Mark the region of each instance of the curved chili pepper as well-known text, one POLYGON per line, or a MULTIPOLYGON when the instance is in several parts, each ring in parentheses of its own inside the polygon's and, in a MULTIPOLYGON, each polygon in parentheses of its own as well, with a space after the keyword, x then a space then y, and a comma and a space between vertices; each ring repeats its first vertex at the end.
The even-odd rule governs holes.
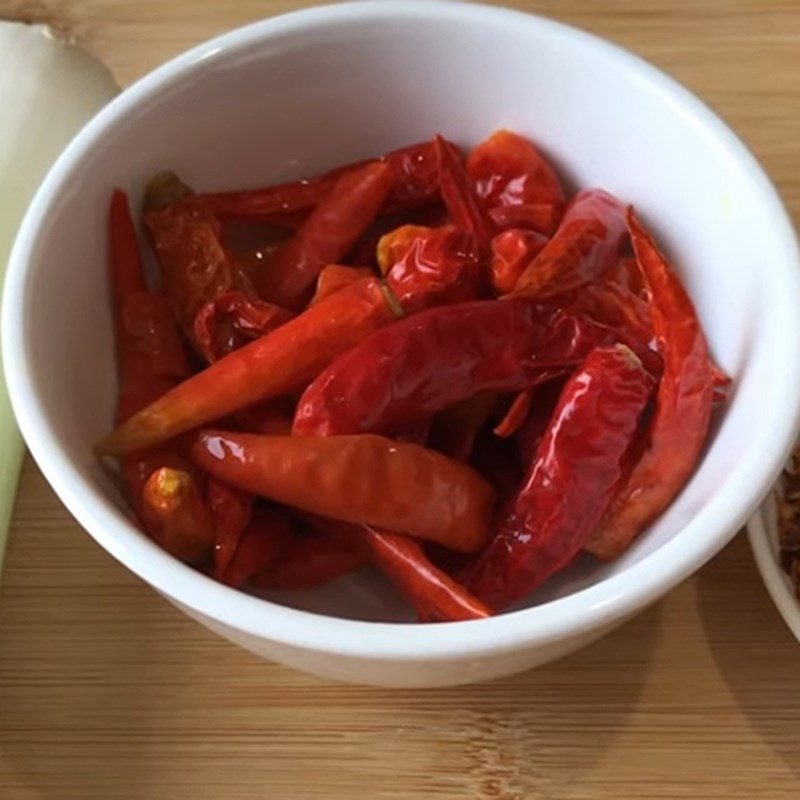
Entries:
POLYGON ((191 372, 189 363, 167 301, 162 295, 149 291, 145 283, 138 242, 126 195, 120 190, 114 190, 109 208, 108 227, 109 265, 114 307, 116 348, 120 387, 117 409, 117 421, 123 421, 168 390, 191 372))
POLYGON ((515 286, 514 292, 540 297, 551 296, 577 288, 595 279, 617 262, 620 249, 626 233, 624 205, 612 195, 599 189, 581 191, 569 205, 558 229, 546 247, 533 258, 515 286))
POLYGON ((172 389, 120 426, 96 447, 99 453, 119 455, 143 450, 192 429, 262 401, 301 389, 338 355, 396 317, 389 305, 380 282, 376 279, 365 279, 342 289, 263 337, 231 353, 172 389))
MULTIPOLYGON (((434 564, 419 544, 408 536, 379 530, 365 525, 357 525, 320 517, 311 516, 307 519, 314 529, 328 537, 328 542, 337 542, 341 548, 358 548, 358 552, 384 574, 404 596, 424 621, 453 621, 483 618, 490 615, 490 611, 452 578, 434 564)), ((459 554, 442 549, 440 553, 449 559, 458 558, 459 554)), ((282 569, 280 564, 275 573, 282 569)))
POLYGON ((502 420, 497 424, 493 430, 494 434, 502 438, 507 438, 514 435, 521 427, 528 416, 532 397, 533 389, 529 388, 518 393, 508 408, 502 420))
POLYGON ((654 381, 633 352, 623 345, 595 349, 567 383, 521 490, 495 537, 470 572, 467 588, 491 607, 499 610, 532 591, 551 575, 567 565, 582 548, 606 510, 622 474, 623 458, 635 435, 640 417, 654 386, 654 381))
POLYGON ((166 467, 161 467, 153 472, 145 483, 142 492, 141 515, 151 537, 166 550, 185 561, 196 561, 208 552, 214 540, 214 521, 210 511, 203 502, 192 475, 187 472, 166 467))
POLYGON ((481 267, 474 254, 470 236, 460 229, 451 225, 435 228, 408 225, 383 236, 378 245, 378 261, 382 271, 387 275, 387 284, 408 314, 443 303, 457 303, 478 298, 481 294, 481 267))
POLYGON ((363 526, 363 536, 374 564, 390 579, 417 611, 422 621, 459 621, 485 618, 491 615, 490 609, 452 578, 434 565, 427 557, 419 544, 408 536, 376 530, 368 526, 363 526))
POLYGON ((393 186, 381 210, 385 214, 401 213, 428 205, 439 198, 437 161, 432 142, 427 141, 414 144, 388 153, 373 161, 366 160, 346 165, 311 178, 258 189, 227 192, 204 193, 196 195, 196 201, 221 218, 267 221, 280 225, 282 220, 292 221, 292 215, 310 211, 328 195, 341 177, 376 161, 387 164, 394 177, 393 186))
POLYGON ((208 363, 212 363, 247 343, 268 333, 291 319, 293 315, 290 311, 279 306, 259 300, 250 298, 242 292, 230 291, 219 296, 199 310, 194 321, 194 340, 200 352, 208 363))
POLYGON ((267 300, 295 310, 302 305, 323 267, 336 262, 343 257, 374 219, 391 189, 394 179, 392 171, 384 162, 374 162, 354 171, 345 173, 291 238, 283 244, 255 278, 259 293, 267 300))
POLYGON ((191 342, 195 343, 194 321, 199 310, 222 294, 231 290, 249 288, 249 281, 229 256, 223 245, 221 223, 211 212, 193 202, 190 191, 173 173, 161 173, 148 184, 145 199, 144 222, 160 267, 163 287, 181 327, 191 342))
POLYGON ((453 150, 445 139, 438 135, 434 139, 438 165, 438 171, 440 191, 454 225, 467 233, 474 244, 476 257, 487 253, 494 229, 491 219, 486 215, 474 191, 458 152, 453 150))
POLYGON ((241 538, 251 519, 255 498, 251 495, 214 478, 210 478, 206 490, 207 503, 211 511, 214 522, 214 541, 213 550, 215 570, 219 572, 226 569, 230 564, 235 554, 241 538))
MULTIPOLYGON (((478 195, 490 211, 507 209, 516 216, 509 220, 509 227, 529 227, 520 221, 526 216, 535 230, 548 235, 554 232, 563 213, 565 202, 564 192, 556 173, 528 139, 505 130, 499 130, 471 151, 467 160, 467 171, 476 188, 478 195)), ((503 217, 493 215, 494 223, 504 228, 503 217)))
POLYGON ((332 438, 263 436, 233 432, 203 431, 191 450, 195 462, 211 474, 233 485, 267 498, 316 514, 349 522, 374 525, 436 541, 452 549, 469 552, 479 549, 488 537, 494 492, 479 475, 464 465, 425 448, 372 435, 344 436, 332 438))
POLYGON ((530 263, 546 245, 548 241, 547 237, 533 230, 526 230, 515 228, 504 231, 491 240, 491 284, 499 294, 507 294, 511 292, 530 263))
POLYGON ((315 292, 309 305, 314 305, 325 299, 337 291, 362 279, 371 277, 374 273, 368 268, 354 267, 332 264, 324 267, 318 277, 315 292))
MULTIPOLYGON (((433 142, 428 141, 411 145, 388 153, 380 159, 391 168, 395 179, 393 187, 382 209, 382 213, 387 214, 403 213, 430 205, 439 199, 439 184, 438 159, 433 142)), ((455 154, 461 153, 452 142, 447 142, 448 149, 455 154)))
MULTIPOLYGON (((123 422, 167 391, 191 371, 166 297, 147 291, 135 230, 126 195, 121 190, 114 190, 109 208, 108 227, 109 266, 114 307, 116 351, 119 373, 119 393, 116 416, 118 422, 123 422)), ((150 535, 176 556, 197 556, 195 543, 203 539, 201 530, 196 541, 191 533, 186 541, 172 528, 182 526, 188 510, 180 498, 189 497, 189 513, 197 506, 192 500, 199 496, 191 475, 192 468, 180 449, 173 443, 122 459, 122 473, 132 507, 150 535), (149 500, 145 496, 145 487, 149 478, 162 468, 168 468, 186 477, 171 500, 159 504, 158 488, 168 489, 170 484, 151 483, 149 500), (162 508, 164 518, 157 513, 158 508, 162 508), (174 524, 169 518, 170 512, 175 518, 174 524), (156 507, 148 510, 147 506, 155 503, 156 507)))
POLYGON ((241 536, 233 558, 226 566, 215 570, 214 578, 234 588, 240 587, 261 573, 276 565, 293 548, 294 534, 294 523, 285 510, 267 506, 260 506, 254 511, 252 519, 241 536))
POLYGON ((543 371, 579 363, 593 347, 613 339, 613 331, 559 309, 543 306, 528 298, 516 298, 505 300, 479 301, 429 309, 393 324, 340 356, 307 387, 296 408, 293 433, 306 436, 364 432, 387 433, 398 431, 478 392, 517 392, 534 383, 543 371))
POLYGON ((611 559, 620 554, 642 530, 666 508, 682 488, 694 469, 707 435, 713 396, 712 367, 707 343, 693 305, 682 283, 633 211, 629 208, 627 221, 636 257, 649 289, 651 314, 658 348, 664 363, 664 370, 656 397, 656 407, 648 429, 646 449, 614 499, 599 529, 586 548, 602 559, 611 559))

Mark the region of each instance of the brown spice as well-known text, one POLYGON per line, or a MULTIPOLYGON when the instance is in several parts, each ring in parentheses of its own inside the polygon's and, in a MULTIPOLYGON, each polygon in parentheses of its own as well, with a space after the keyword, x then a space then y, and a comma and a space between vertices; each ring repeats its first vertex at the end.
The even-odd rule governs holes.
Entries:
POLYGON ((783 472, 779 491, 776 495, 781 566, 793 581, 798 598, 800 599, 800 445, 797 446, 783 472))

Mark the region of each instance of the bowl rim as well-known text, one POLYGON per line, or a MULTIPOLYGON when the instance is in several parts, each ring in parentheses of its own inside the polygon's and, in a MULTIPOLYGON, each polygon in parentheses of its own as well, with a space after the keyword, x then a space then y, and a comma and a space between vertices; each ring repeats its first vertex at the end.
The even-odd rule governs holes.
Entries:
POLYGON ((290 608, 225 587, 177 561, 144 537, 125 515, 93 499, 90 488, 56 445, 25 365, 24 301, 27 275, 38 233, 52 200, 59 195, 72 169, 108 126, 149 99, 231 53, 285 34, 306 33, 330 25, 370 19, 383 22, 407 18, 433 18, 531 28, 558 40, 569 40, 620 62, 712 137, 760 193, 774 223, 773 232, 786 256, 773 267, 782 269, 787 298, 800 296, 800 258, 793 226, 778 194, 754 156, 726 124, 698 98, 660 70, 625 49, 585 31, 543 17, 503 8, 444 0, 384 0, 380 3, 351 2, 302 10, 253 23, 207 41, 160 66, 125 90, 86 125, 55 163, 36 194, 23 221, 9 261, 2 310, 3 357, 9 391, 20 428, 43 474, 75 518, 105 550, 152 586, 195 613, 242 633, 296 648, 362 659, 437 661, 533 648, 582 634, 623 619, 654 601, 712 557, 737 531, 760 504, 781 469, 800 427, 800 315, 789 319, 795 331, 788 331, 784 344, 789 354, 786 370, 774 377, 787 399, 783 415, 774 415, 769 432, 747 450, 746 469, 740 461, 729 473, 726 492, 714 496, 672 540, 619 574, 547 604, 467 623, 405 624, 348 620, 290 608))
POLYGON ((756 564, 764 584, 773 602, 789 629, 797 640, 800 641, 800 601, 796 596, 789 577, 780 566, 777 553, 777 543, 773 538, 767 516, 776 500, 769 495, 747 523, 747 535, 756 564))

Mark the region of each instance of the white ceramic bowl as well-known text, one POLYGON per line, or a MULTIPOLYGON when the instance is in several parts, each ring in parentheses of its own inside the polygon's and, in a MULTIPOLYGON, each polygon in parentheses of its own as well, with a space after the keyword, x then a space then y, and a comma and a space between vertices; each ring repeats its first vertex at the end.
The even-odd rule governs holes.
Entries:
POLYGON ((786 212, 761 168, 733 133, 696 98, 650 65, 602 40, 549 20, 485 6, 405 1, 328 6, 257 23, 204 44, 159 69, 125 92, 87 126, 53 168, 31 206, 12 255, 3 310, 4 359, 15 411, 35 459, 67 507, 102 546, 197 621, 260 655, 333 678, 376 684, 430 686, 479 681, 543 663, 592 640, 652 602, 710 558, 749 516, 769 489, 797 432, 800 403, 800 275, 796 242, 786 212), (110 189, 117 184, 137 193, 146 177, 169 166, 201 189, 249 186, 290 179, 428 137, 436 130, 467 145, 502 126, 528 133, 541 145, 573 186, 602 186, 635 203, 654 228, 686 279, 719 362, 735 379, 733 395, 699 468, 675 504, 614 564, 581 563, 529 599, 530 606, 483 622, 403 626, 408 612, 384 584, 366 573, 318 591, 263 600, 225 588, 172 559, 140 533, 89 448, 111 425, 115 383, 104 247, 104 220, 110 189))
POLYGON ((795 637, 800 641, 800 603, 791 580, 780 564, 777 505, 774 494, 771 493, 749 521, 747 526, 749 539, 756 563, 766 587, 779 612, 795 637))

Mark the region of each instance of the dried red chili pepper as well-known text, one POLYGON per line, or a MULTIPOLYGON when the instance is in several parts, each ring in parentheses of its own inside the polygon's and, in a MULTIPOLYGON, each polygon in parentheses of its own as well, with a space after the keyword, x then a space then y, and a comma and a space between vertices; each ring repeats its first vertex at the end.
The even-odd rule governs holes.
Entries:
MULTIPOLYGON (((148 290, 145 283, 136 234, 126 195, 117 189, 112 195, 108 220, 109 267, 114 305, 116 352, 119 372, 119 391, 116 419, 123 422, 168 390, 189 373, 189 364, 166 298, 148 290)), ((199 494, 191 472, 192 468, 175 443, 122 459, 122 472, 132 506, 151 537, 176 556, 194 558, 198 556, 198 543, 205 541, 202 523, 194 533, 190 524, 195 515, 202 522, 205 515, 196 502, 199 494)))
POLYGON ((114 190, 110 204, 108 222, 109 265, 114 306, 116 346, 120 388, 117 410, 117 421, 123 421, 158 397, 190 373, 190 366, 167 302, 163 295, 149 291, 145 283, 137 238, 126 195, 121 190, 114 190))
POLYGON ((623 345, 595 349, 567 383, 521 490, 495 537, 470 572, 467 588, 494 609, 500 610, 533 590, 551 575, 567 565, 582 548, 602 516, 622 475, 623 458, 636 432, 640 417, 654 386, 654 381, 634 353, 623 345))
POLYGON ((464 465, 418 445, 398 442, 375 435, 343 436, 334 438, 261 436, 234 432, 203 431, 191 450, 195 462, 211 474, 237 487, 308 512, 349 522, 375 525, 436 541, 455 550, 471 552, 480 548, 489 535, 493 491, 479 475, 464 465))
POLYGON ((444 303, 457 303, 478 298, 482 293, 481 265, 475 256, 470 236, 460 229, 451 225, 435 228, 407 225, 383 236, 378 245, 378 263, 387 278, 387 284, 408 314, 444 303))
POLYGON ((187 431, 262 401, 301 389, 340 353, 348 349, 388 322, 396 318, 377 279, 364 279, 337 292, 265 336, 229 354, 206 369, 173 388, 119 427, 97 447, 98 452, 115 455, 140 451, 187 431))
POLYGON ((556 173, 530 141, 523 137, 505 130, 499 130, 471 151, 467 160, 467 171, 476 188, 478 195, 490 212, 502 212, 496 216, 492 213, 495 224, 501 227, 530 227, 548 235, 554 232, 563 213, 565 202, 564 192, 556 173), (513 214, 510 219, 504 219, 503 213, 513 214))
POLYGON ((343 288, 373 275, 373 271, 368 268, 354 267, 333 264, 324 267, 318 277, 315 292, 309 305, 316 304, 343 288))
POLYGON ((383 162, 374 162, 354 171, 345 173, 291 238, 281 246, 255 278, 259 292, 264 299, 295 310, 304 304, 322 268, 341 259, 373 221, 393 185, 394 177, 391 169, 383 162))
POLYGON ((260 506, 253 512, 253 517, 239 540, 234 556, 226 566, 215 570, 214 577, 227 585, 238 588, 278 563, 293 548, 294 532, 294 522, 285 510, 269 506, 260 506))
POLYGON ((208 552, 214 542, 214 521, 210 511, 203 502, 194 479, 190 473, 162 466, 153 472, 145 483, 142 491, 141 516, 151 537, 166 550, 177 557, 190 562, 195 562, 208 552))
POLYGON ((524 423, 529 413, 533 390, 534 389, 530 388, 519 392, 513 400, 501 421, 497 424, 493 430, 494 434, 502 438, 507 438, 514 435, 524 423))
POLYGON ((207 502, 212 514, 214 525, 214 541, 213 550, 215 571, 221 571, 227 569, 236 553, 241 537, 251 520, 255 499, 252 494, 240 490, 212 477, 208 481, 206 492, 207 502))
POLYGON ((664 510, 679 492, 694 469, 707 435, 713 396, 712 364, 702 328, 690 299, 680 280, 632 210, 630 208, 627 221, 637 260, 646 282, 650 297, 650 307, 658 349, 665 365, 656 399, 656 408, 647 432, 647 446, 630 475, 617 493, 600 527, 586 547, 602 559, 611 559, 620 554, 643 529, 664 510))
POLYGON ((377 530, 363 525, 364 540, 370 551, 372 561, 390 579, 417 611, 422 621, 458 621, 487 618, 492 612, 451 577, 436 567, 427 557, 419 544, 408 536, 377 530))
POLYGON ((556 233, 546 246, 531 261, 516 284, 514 292, 540 297, 547 297, 575 289, 595 279, 618 262, 620 248, 626 233, 624 205, 612 195, 602 190, 591 189, 580 192, 569 205, 556 233))
POLYGON ((194 202, 190 191, 173 173, 162 173, 151 180, 146 190, 143 219, 160 267, 163 287, 178 321, 185 334, 194 343, 194 320, 199 310, 222 294, 234 289, 250 289, 249 280, 237 266, 223 246, 221 223, 212 213, 194 202))
MULTIPOLYGON (((408 536, 375 529, 369 526, 352 524, 319 517, 310 517, 309 522, 318 531, 343 548, 357 547, 361 555, 365 557, 391 581, 415 609, 423 621, 453 621, 482 618, 490 615, 490 611, 452 578, 436 566, 417 542, 408 536)), ((441 550, 450 557, 459 555, 448 550, 441 550)), ((283 565, 279 565, 275 572, 281 571, 283 565)))
POLYGON ((491 284, 499 294, 508 294, 513 290, 523 273, 531 262, 546 245, 548 241, 547 237, 535 231, 515 228, 504 231, 491 240, 491 284))
POLYGON ((310 384, 297 404, 293 432, 304 436, 364 432, 392 433, 418 421, 429 419, 432 415, 478 392, 515 392, 535 383, 543 371, 579 363, 592 348, 614 337, 609 329, 561 310, 543 306, 527 298, 481 301, 433 308, 395 323, 340 356, 310 384))
POLYGON ((341 177, 376 161, 387 164, 394 175, 393 186, 381 210, 385 214, 401 213, 428 205, 439 197, 438 186, 437 161, 432 142, 421 142, 388 153, 372 162, 368 160, 352 163, 311 178, 258 189, 197 194, 197 202, 222 218, 267 221, 280 225, 282 220, 294 221, 292 216, 300 212, 309 212, 327 196, 341 177))
POLYGON ((194 321, 194 340, 199 351, 208 363, 213 363, 231 352, 277 328, 292 318, 293 314, 285 308, 263 301, 251 298, 241 292, 230 291, 222 294, 199 310, 194 321))
POLYGON ((474 191, 458 152, 452 150, 447 142, 438 134, 434 139, 438 165, 438 176, 441 195, 454 225, 464 231, 470 236, 476 256, 487 254, 494 231, 494 227, 491 220, 485 213, 474 191))

